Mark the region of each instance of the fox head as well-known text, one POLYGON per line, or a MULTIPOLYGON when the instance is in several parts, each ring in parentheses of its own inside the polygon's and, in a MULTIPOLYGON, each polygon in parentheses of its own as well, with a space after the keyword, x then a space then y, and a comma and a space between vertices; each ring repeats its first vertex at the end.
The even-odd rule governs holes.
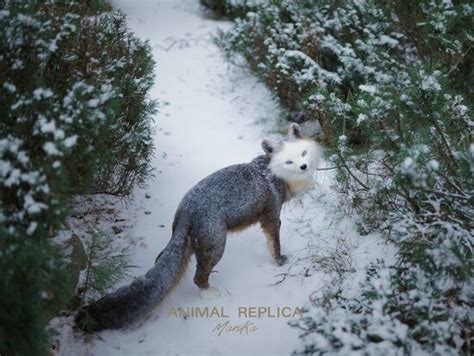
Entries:
POLYGON ((270 159, 269 167, 273 174, 287 182, 298 181, 310 181, 317 167, 322 154, 322 147, 313 140, 303 135, 301 128, 298 124, 294 123, 289 126, 288 138, 285 141, 277 142, 265 139, 262 143, 263 150, 270 159))

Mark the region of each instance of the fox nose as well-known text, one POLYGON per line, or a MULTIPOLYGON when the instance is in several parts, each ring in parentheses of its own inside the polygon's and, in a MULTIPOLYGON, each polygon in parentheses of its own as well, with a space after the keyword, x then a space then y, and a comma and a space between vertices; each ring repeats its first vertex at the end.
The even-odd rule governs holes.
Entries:
POLYGON ((301 170, 306 170, 307 166, 307 164, 304 164, 300 166, 301 170))

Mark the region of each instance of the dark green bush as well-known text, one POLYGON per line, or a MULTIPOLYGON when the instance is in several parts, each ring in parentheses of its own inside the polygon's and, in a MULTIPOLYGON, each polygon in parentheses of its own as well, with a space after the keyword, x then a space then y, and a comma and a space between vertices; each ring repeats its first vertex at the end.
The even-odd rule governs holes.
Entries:
POLYGON ((150 172, 149 162, 153 152, 151 123, 156 104, 147 97, 153 81, 153 63, 149 46, 132 35, 126 27, 124 14, 97 12, 108 8, 102 0, 79 2, 59 1, 25 2, 8 1, 0 4, 0 220, 0 297, 3 306, 0 312, 0 354, 45 354, 45 334, 42 330, 49 316, 47 304, 63 305, 67 297, 65 293, 67 282, 60 250, 51 243, 51 239, 67 215, 69 201, 73 195, 101 193, 128 196, 134 184, 141 183, 150 172))
POLYGON ((219 16, 224 16, 230 18, 242 17, 248 12, 255 8, 256 4, 258 4, 260 0, 235 0, 231 1, 225 0, 200 0, 201 5, 208 9, 212 11, 219 16))
POLYGON ((347 354, 356 350, 362 354, 380 354, 385 352, 443 354, 470 353, 472 332, 472 298, 474 233, 472 227, 474 212, 473 181, 474 154, 472 109, 474 88, 473 82, 474 8, 468 1, 420 1, 411 3, 394 1, 338 1, 314 0, 263 2, 243 19, 237 19, 231 30, 220 34, 218 41, 232 61, 244 59, 263 81, 274 91, 284 106, 305 120, 319 120, 332 163, 337 167, 337 188, 361 215, 360 228, 363 233, 377 229, 389 236, 398 248, 396 266, 376 267, 377 273, 370 273, 360 295, 336 295, 334 303, 316 307, 300 324, 305 343, 298 352, 320 354, 347 354))
POLYGON ((18 236, 6 235, 2 228, 0 232, 2 236, 2 250, 0 254, 0 274, 2 279, 0 286, 0 297, 2 301, 2 307, 0 311, 0 353, 7 355, 42 355, 48 352, 47 333, 44 329, 48 321, 57 311, 57 306, 65 303, 71 296, 68 292, 70 288, 70 277, 66 272, 62 259, 61 251, 44 239, 34 239, 18 236))

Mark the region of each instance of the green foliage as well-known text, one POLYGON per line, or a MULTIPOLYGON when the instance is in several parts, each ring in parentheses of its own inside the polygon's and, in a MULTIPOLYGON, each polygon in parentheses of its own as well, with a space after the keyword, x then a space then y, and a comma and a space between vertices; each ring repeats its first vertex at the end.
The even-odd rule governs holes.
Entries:
POLYGON ((127 271, 130 267, 128 261, 129 256, 127 251, 128 247, 119 247, 112 242, 113 236, 102 231, 93 229, 89 231, 86 237, 86 252, 88 261, 85 276, 85 280, 82 289, 82 301, 85 302, 103 296, 112 285, 120 280, 125 276, 127 271))
POLYGON ((381 274, 368 274, 363 293, 358 296, 338 295, 330 306, 320 306, 300 326, 304 329, 305 353, 347 353, 356 350, 364 354, 378 354, 390 349, 400 353, 450 354, 460 352, 467 354, 471 352, 473 261, 474 233, 472 227, 474 212, 474 154, 472 109, 473 87, 474 7, 468 2, 431 1, 401 2, 304 0, 298 1, 265 1, 243 19, 237 19, 230 31, 221 33, 218 42, 232 61, 246 60, 261 79, 274 91, 284 106, 304 119, 319 121, 332 162, 337 168, 337 187, 351 205, 356 207, 361 217, 360 229, 363 234, 375 229, 386 231, 398 248, 398 259, 394 269, 385 268, 381 274), (374 291, 372 286, 378 283, 388 289, 374 291), (404 334, 397 336, 392 330, 404 330, 404 334))
POLYGON ((0 311, 0 353, 7 355, 26 355, 30 354, 39 355, 47 353, 47 340, 44 328, 49 319, 57 309, 57 305, 63 305, 72 296, 67 293, 69 289, 69 278, 62 260, 61 251, 45 240, 8 235, 0 228, 1 239, 0 244, 0 297, 3 305, 0 311))
POLYGON ((201 5, 212 11, 219 16, 224 16, 230 18, 242 17, 248 12, 255 8, 256 4, 260 1, 256 0, 235 0, 231 1, 225 0, 200 0, 201 5))
POLYGON ((126 27, 125 16, 118 12, 103 13, 108 6, 100 0, 82 2, 52 1, 37 2, 9 1, 0 4, 0 128, 0 264, 2 279, 2 304, 9 307, 0 314, 0 354, 44 354, 46 337, 42 330, 51 314, 47 309, 49 298, 40 297, 45 293, 53 295, 56 310, 64 304, 63 291, 67 290, 60 255, 50 240, 66 217, 68 204, 72 195, 101 193, 127 196, 135 184, 142 182, 150 172, 149 163, 153 153, 151 124, 156 104, 147 97, 153 81, 153 62, 149 45, 134 37, 126 27))

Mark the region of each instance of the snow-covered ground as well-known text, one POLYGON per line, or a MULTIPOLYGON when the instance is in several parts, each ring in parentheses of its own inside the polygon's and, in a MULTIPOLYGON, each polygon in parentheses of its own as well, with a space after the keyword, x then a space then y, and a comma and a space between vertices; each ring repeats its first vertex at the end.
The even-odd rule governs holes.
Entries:
MULTIPOLYGON (((222 296, 218 300, 206 301, 201 299, 192 280, 196 266, 192 259, 185 277, 166 299, 144 322, 121 330, 106 331, 87 337, 70 329, 71 318, 57 321, 55 325, 62 325, 59 355, 285 355, 290 354, 298 341, 298 332, 287 324, 291 317, 277 316, 278 308, 291 308, 291 313, 309 302, 310 294, 332 283, 337 275, 347 275, 351 281, 357 281, 358 273, 368 261, 382 255, 387 248, 377 236, 359 237, 351 218, 338 211, 336 195, 330 188, 331 182, 330 171, 319 171, 316 178, 316 186, 302 199, 290 203, 283 211, 281 241, 282 251, 290 257, 290 263, 279 268, 272 263, 263 233, 257 227, 229 236, 224 256, 211 277, 211 284, 221 290, 222 296), (178 308, 215 307, 229 317, 177 317, 171 312, 178 308), (253 307, 265 313, 259 317, 238 315, 241 307, 253 307), (217 325, 226 322, 231 326, 244 326, 231 332, 216 330, 217 325)), ((156 84, 151 96, 159 99, 162 105, 156 120, 156 156, 153 162, 155 177, 149 180, 146 188, 136 190, 133 202, 123 207, 122 215, 127 216, 125 235, 140 239, 142 243, 134 247, 131 264, 138 266, 122 284, 147 271, 170 238, 173 215, 182 196, 203 177, 224 166, 247 161, 262 153, 260 143, 263 138, 275 135, 279 110, 269 91, 250 74, 228 65, 210 38, 217 29, 227 27, 228 23, 205 18, 197 0, 114 0, 113 4, 127 14, 129 25, 139 37, 150 40, 156 62, 156 84)))

